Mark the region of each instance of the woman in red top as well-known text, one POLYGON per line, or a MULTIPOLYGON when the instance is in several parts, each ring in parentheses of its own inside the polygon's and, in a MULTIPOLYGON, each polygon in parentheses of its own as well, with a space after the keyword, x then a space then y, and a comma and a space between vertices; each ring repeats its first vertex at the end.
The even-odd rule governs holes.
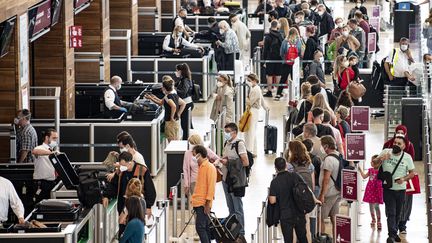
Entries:
POLYGON ((349 63, 347 59, 344 55, 339 55, 336 59, 335 65, 334 68, 334 79, 338 81, 338 85, 340 89, 341 90, 345 90, 350 82, 354 79, 355 75, 355 74, 351 67, 349 67, 349 63))

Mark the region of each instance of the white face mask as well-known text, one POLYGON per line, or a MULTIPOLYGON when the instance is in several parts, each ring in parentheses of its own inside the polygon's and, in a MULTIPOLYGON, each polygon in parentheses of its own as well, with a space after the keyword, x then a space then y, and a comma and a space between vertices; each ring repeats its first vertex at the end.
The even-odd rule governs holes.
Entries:
POLYGON ((220 81, 217 82, 217 87, 221 87, 224 86, 224 83, 220 81))
POLYGON ((301 22, 301 19, 299 18, 295 18, 295 23, 297 23, 297 24, 301 22))
POLYGON ((324 154, 326 154, 325 150, 321 145, 320 150, 320 152, 324 154))
POLYGON ((231 139, 231 133, 229 132, 225 132, 224 135, 225 141, 227 141, 231 139))
POLYGON ((349 65, 349 61, 345 61, 343 64, 343 65, 346 69, 349 65))
POLYGON ((323 11, 319 11, 318 14, 319 16, 323 16, 324 12, 323 11))
POLYGON ((121 148, 119 148, 120 153, 125 152, 126 152, 129 150, 125 147, 121 148))
POLYGON ((50 148, 53 149, 57 147, 58 145, 57 141, 53 140, 52 140, 49 145, 50 148))
POLYGON ((403 52, 404 51, 408 50, 408 45, 401 45, 400 48, 403 52))
POLYGON ((119 169, 121 172, 127 171, 128 169, 128 167, 123 165, 121 165, 119 169))
POLYGON ((19 124, 20 119, 18 118, 14 118, 14 124, 17 125, 19 124))
POLYGON ((343 31, 342 34, 344 37, 348 37, 349 36, 349 32, 347 31, 343 31))
POLYGON ((120 90, 122 85, 120 83, 117 88, 117 90, 120 90))
POLYGON ((178 37, 182 37, 183 33, 184 32, 178 32, 177 35, 178 37))
POLYGON ((361 6, 361 3, 357 3, 356 6, 358 8, 362 7, 361 6))
POLYGON ((176 70, 175 75, 177 78, 181 77, 181 72, 180 71, 177 71, 176 70))
POLYGON ((224 33, 224 32, 221 28, 220 31, 219 31, 222 36, 224 33))
POLYGON ((337 26, 339 28, 343 28, 343 23, 338 23, 337 26))
POLYGON ((192 156, 192 160, 194 163, 198 163, 198 160, 196 156, 194 156, 193 158, 192 156))
POLYGON ((319 62, 322 63, 324 62, 324 57, 322 55, 319 59, 319 62))

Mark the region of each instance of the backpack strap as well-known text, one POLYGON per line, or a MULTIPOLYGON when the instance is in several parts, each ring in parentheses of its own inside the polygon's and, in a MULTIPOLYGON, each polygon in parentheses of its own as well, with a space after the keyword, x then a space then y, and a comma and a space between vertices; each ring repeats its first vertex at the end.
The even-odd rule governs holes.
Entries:
MULTIPOLYGON (((329 154, 324 158, 330 157, 328 156, 338 159, 339 163, 339 169, 337 170, 341 171, 342 169, 341 157, 336 155, 337 154, 329 154)), ((335 185, 336 185, 336 181, 333 177, 331 173, 330 177, 335 185)))

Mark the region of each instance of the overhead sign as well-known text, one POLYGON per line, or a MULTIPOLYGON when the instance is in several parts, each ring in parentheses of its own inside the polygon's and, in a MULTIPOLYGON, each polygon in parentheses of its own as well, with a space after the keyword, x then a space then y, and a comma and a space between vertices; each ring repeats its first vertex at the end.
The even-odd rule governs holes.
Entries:
POLYGON ((33 37, 38 33, 46 28, 50 27, 51 23, 51 0, 48 0, 36 6, 31 8, 28 12, 29 18, 29 38, 33 37))
POLYGON ((348 133, 350 134, 346 134, 345 145, 346 143, 346 160, 351 161, 361 161, 366 160, 366 155, 365 150, 366 146, 365 141, 365 134, 357 133, 348 133))
POLYGON ((336 224, 335 231, 336 231, 334 235, 335 237, 336 243, 351 243, 351 218, 341 215, 336 215, 335 218, 336 224))
POLYGON ((358 171, 354 170, 343 169, 342 172, 342 188, 341 194, 342 192, 342 198, 348 201, 357 201, 358 199, 358 194, 357 190, 358 186, 357 172, 358 171))
POLYGON ((368 131, 369 129, 370 115, 370 107, 368 106, 354 106, 352 107, 351 108, 351 130, 354 131, 368 131))
POLYGON ((81 48, 82 46, 82 26, 71 26, 70 29, 70 43, 69 41, 70 48, 81 48))
POLYGON ((376 33, 374 32, 370 33, 368 33, 368 52, 371 53, 375 53, 376 51, 376 43, 377 45, 376 33))

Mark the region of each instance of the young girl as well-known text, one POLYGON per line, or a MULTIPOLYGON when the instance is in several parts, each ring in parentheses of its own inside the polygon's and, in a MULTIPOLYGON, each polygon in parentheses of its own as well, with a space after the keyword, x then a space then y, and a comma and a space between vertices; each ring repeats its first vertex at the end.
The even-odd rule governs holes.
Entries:
POLYGON ((383 204, 383 190, 381 182, 377 177, 379 167, 379 163, 374 162, 374 159, 378 157, 378 155, 373 155, 371 165, 373 166, 367 170, 366 174, 359 166, 360 173, 364 179, 369 178, 365 191, 363 201, 369 204, 370 211, 372 219, 371 227, 375 228, 375 224, 377 224, 377 229, 380 230, 382 229, 381 220, 381 216, 380 211, 379 204, 383 204), (374 216, 376 212, 376 217, 374 216))

